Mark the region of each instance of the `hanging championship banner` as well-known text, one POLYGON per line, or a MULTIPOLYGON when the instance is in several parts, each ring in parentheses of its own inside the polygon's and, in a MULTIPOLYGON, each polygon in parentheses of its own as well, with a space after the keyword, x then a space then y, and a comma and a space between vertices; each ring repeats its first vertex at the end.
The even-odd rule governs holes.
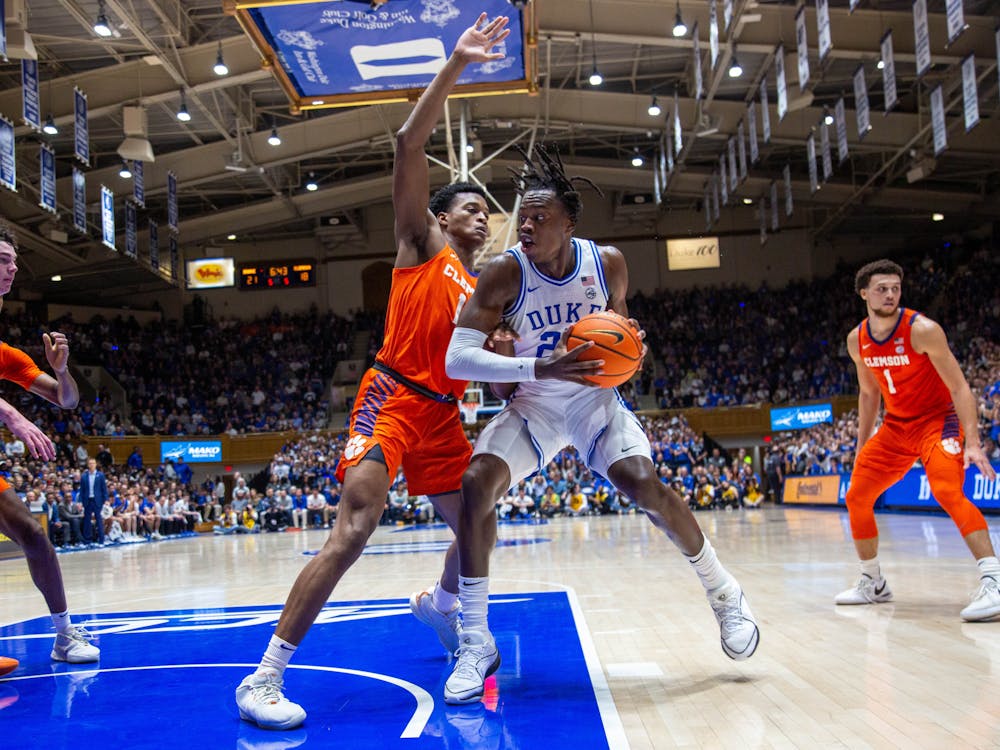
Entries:
POLYGON ((805 13, 805 7, 803 4, 799 9, 795 16, 799 86, 800 92, 805 91, 808 84, 810 75, 808 53, 807 37, 805 13))
POLYGON ((134 259, 137 258, 138 253, 137 240, 137 207, 133 200, 125 200, 125 255, 134 259))
POLYGON ((724 29, 728 31, 729 30, 733 15, 733 0, 724 0, 723 6, 724 10, 724 29))
MULTIPOLYGON (((675 164, 673 152, 673 145, 672 138, 668 136, 665 140, 664 147, 667 159, 667 170, 666 174, 669 175, 673 171, 675 164)), ((664 189, 666 186, 666 180, 664 180, 664 189)))
POLYGON ((863 64, 859 64, 854 74, 854 87, 856 118, 859 140, 863 140, 868 131, 871 129, 868 96, 864 74, 863 64))
POLYGON ((0 115, 0 184, 12 191, 16 191, 16 164, 14 130, 13 122, 0 115))
POLYGON ((736 152, 735 137, 730 137, 727 144, 728 152, 728 169, 730 190, 734 195, 738 186, 738 179, 736 152))
POLYGON ((740 181, 746 180, 748 175, 747 168, 747 154, 746 149, 744 124, 742 120, 738 123, 737 134, 737 144, 739 167, 739 173, 740 181))
POLYGON ((86 183, 85 174, 74 165, 72 171, 73 201, 73 225, 76 230, 82 234, 87 234, 86 217, 86 183))
POLYGON ((915 0, 912 7, 914 26, 916 66, 917 77, 921 77, 929 68, 931 64, 931 56, 929 40, 928 22, 926 0, 915 0))
POLYGON ((22 116, 24 123, 36 131, 41 131, 39 93, 39 85, 37 61, 29 59, 22 59, 21 63, 22 77, 22 93, 23 101, 22 116))
POLYGON ((950 46, 967 27, 964 19, 963 0, 946 0, 947 37, 948 36, 947 46, 950 46))
POLYGON ((178 232, 177 184, 175 172, 168 171, 167 178, 167 220, 168 228, 174 232, 178 232))
POLYGON ((820 133, 821 153, 824 181, 828 181, 832 176, 833 172, 829 131, 829 127, 824 116, 824 118, 820 125, 820 133))
POLYGON ((658 153, 654 160, 653 176, 654 198, 654 202, 657 206, 662 204, 661 171, 659 166, 662 156, 662 151, 658 147, 658 153))
POLYGON ((749 141, 750 159, 752 164, 756 164, 759 158, 759 154, 757 138, 756 117, 756 105, 752 99, 747 105, 747 120, 749 141))
POLYGON ((150 220, 148 229, 149 239, 149 260, 151 268, 155 270, 159 270, 159 251, 158 228, 158 223, 150 220))
POLYGON ((680 156, 682 149, 682 130, 679 109, 679 96, 677 91, 675 89, 674 102, 674 150, 677 155, 680 156))
POLYGON ((818 40, 819 59, 821 63, 825 60, 832 47, 829 12, 828 5, 828 0, 816 0, 818 40))
POLYGON ((720 180, 718 172, 713 173, 713 192, 712 196, 713 200, 713 222, 718 222, 720 218, 720 205, 719 192, 720 180))
POLYGON ((710 70, 714 71, 719 54, 719 33, 717 13, 717 0, 709 0, 709 21, 710 31, 709 35, 710 49, 710 70))
POLYGON ((89 131, 87 95, 74 86, 74 156, 85 165, 90 166, 89 153, 89 131))
POLYGON ((114 197, 112 191, 102 184, 101 189, 101 214, 102 236, 102 243, 111 249, 116 251, 115 242, 114 197))
POLYGON ((170 263, 170 274, 173 281, 179 281, 179 252, 177 238, 176 234, 170 233, 168 238, 168 242, 170 263))
POLYGON ((853 13, 860 1, 861 0, 849 0, 849 13, 853 13))
POLYGON ((40 206, 44 209, 56 214, 56 183, 54 150, 47 143, 41 143, 39 156, 40 162, 40 206))
POLYGON ((962 60, 962 74, 963 106, 966 132, 968 132, 978 124, 980 118, 978 102, 978 86, 976 74, 974 54, 971 53, 962 60))
POLYGON ((695 100, 697 101, 701 99, 703 92, 703 87, 701 63, 698 30, 698 23, 696 20, 691 30, 693 46, 693 62, 694 78, 695 100))
POLYGON ((834 113, 835 126, 837 138, 838 158, 838 164, 843 163, 848 157, 848 146, 845 104, 842 96, 837 102, 835 106, 834 113))
POLYGON ((722 205, 727 205, 729 196, 728 189, 729 182, 727 174, 726 154, 724 153, 719 156, 719 171, 720 179, 719 181, 721 193, 721 201, 722 205))
POLYGON ((810 192, 815 195, 819 188, 816 158, 815 136, 814 133, 810 133, 807 139, 807 149, 808 165, 810 184, 810 192))
POLYGON ((998 75, 998 79, 1000 79, 1000 27, 999 25, 995 31, 996 60, 998 75))
POLYGON ((897 100, 896 80, 894 66, 894 58, 892 36, 892 31, 890 28, 884 35, 880 43, 881 49, 881 57, 883 65, 882 73, 883 77, 883 85, 885 100, 885 114, 887 114, 895 107, 897 100))
POLYGON ((144 163, 139 160, 133 161, 133 199, 140 208, 145 208, 144 193, 144 163))
POLYGON ((763 143, 770 143, 770 131, 769 108, 767 82, 766 74, 760 84, 761 115, 763 143))
POLYGON ((0 0, 0 55, 6 62, 8 59, 7 52, 5 6, 4 0, 0 0))
POLYGON ((943 105, 943 97, 942 86, 939 84, 931 93, 930 97, 934 147, 934 155, 937 156, 947 148, 947 139, 945 117, 943 105))
POLYGON ((705 214, 706 226, 706 231, 710 230, 712 223, 712 219, 710 187, 708 183, 706 183, 703 201, 703 209, 705 214))
POLYGON ((771 231, 776 233, 779 229, 778 190, 776 181, 772 180, 770 184, 770 198, 771 220, 771 231))
POLYGON ((784 61, 784 49, 782 44, 779 44, 775 54, 775 66, 777 86, 777 110, 780 123, 787 112, 787 92, 784 61))
POLYGON ((758 202, 758 209, 760 233, 760 244, 763 245, 767 242, 767 225, 766 223, 767 209, 765 197, 761 197, 758 202))
POLYGON ((787 217, 791 217, 793 213, 792 180, 791 182, 790 164, 786 164, 783 170, 783 176, 785 192, 785 211, 787 217))

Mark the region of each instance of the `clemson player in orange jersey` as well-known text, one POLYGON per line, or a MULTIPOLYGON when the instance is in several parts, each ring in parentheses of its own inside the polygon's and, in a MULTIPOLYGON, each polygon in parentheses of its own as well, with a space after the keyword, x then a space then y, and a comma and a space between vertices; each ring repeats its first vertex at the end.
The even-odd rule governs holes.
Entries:
MULTIPOLYGON (((49 609, 57 634, 51 654, 52 660, 79 663, 98 661, 100 652, 91 642, 91 637, 84 629, 73 625, 68 610, 59 562, 55 551, 45 531, 5 479, 0 476, 0 533, 19 545, 24 552, 33 582, 42 594, 49 609)), ((0 343, 0 379, 8 380, 64 409, 74 408, 79 400, 78 386, 68 369, 69 347, 65 335, 54 332, 42 335, 46 358, 55 373, 55 378, 41 371, 26 353, 5 343, 0 343)), ((15 435, 21 439, 32 457, 51 461, 56 457, 53 443, 41 430, 4 400, 0 398, 0 421, 15 435)), ((17 241, 13 232, 5 225, 0 225, 0 301, 10 290, 17 271, 17 241)), ((17 667, 16 660, 2 658, 0 662, 0 673, 5 673, 17 667)))
POLYGON ((962 370, 949 347, 942 326, 915 311, 899 307, 903 270, 893 261, 879 259, 858 270, 854 286, 867 305, 867 318, 847 336, 847 348, 856 365, 859 384, 858 452, 846 500, 855 546, 860 560, 861 576, 855 587, 837 595, 836 604, 870 604, 890 601, 893 596, 880 570, 878 556, 878 532, 873 511, 875 500, 910 469, 917 458, 922 461, 933 495, 955 523, 980 567, 980 587, 960 615, 966 621, 987 620, 1000 614, 1000 568, 983 515, 963 494, 965 471, 972 464, 992 481, 996 475, 981 447, 975 401, 962 370), (875 433, 875 424, 882 399, 886 405, 883 425, 875 433))
MULTIPOLYGON (((360 384, 350 423, 350 435, 336 473, 343 486, 337 521, 322 549, 299 574, 260 665, 235 691, 241 717, 264 728, 287 729, 299 725, 307 716, 302 707, 284 698, 282 677, 290 658, 330 596, 337 582, 362 552, 381 517, 390 485, 402 465, 412 494, 429 495, 437 510, 454 530, 458 519, 461 478, 472 451, 462 428, 457 404, 468 383, 446 377, 444 359, 458 313, 474 291, 473 256, 487 242, 489 211, 483 189, 469 184, 449 185, 429 200, 429 171, 424 149, 450 92, 466 65, 504 57, 492 49, 509 35, 506 16, 488 21, 485 13, 459 37, 453 53, 423 93, 398 134, 393 177, 393 199, 397 251, 382 348, 360 384)), ((444 573, 432 592, 424 592, 410 600, 415 616, 434 628, 450 653, 458 648, 457 555, 454 541, 446 554, 444 573)))

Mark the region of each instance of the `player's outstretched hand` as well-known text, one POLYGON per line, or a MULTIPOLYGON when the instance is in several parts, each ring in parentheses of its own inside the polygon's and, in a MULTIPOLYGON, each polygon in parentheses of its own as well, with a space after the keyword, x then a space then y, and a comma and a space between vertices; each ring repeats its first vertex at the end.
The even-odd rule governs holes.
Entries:
POLYGON ((996 472, 986 456, 981 446, 966 446, 964 453, 964 466, 966 469, 971 465, 975 465, 984 476, 990 481, 996 480, 996 472))
POLYGON ((585 376, 601 374, 603 370, 604 360, 579 360, 580 356, 592 347, 594 342, 587 341, 571 350, 567 350, 568 328, 562 335, 559 342, 551 355, 536 361, 535 376, 537 380, 550 379, 562 380, 588 386, 597 387, 595 383, 585 379, 585 376))
POLYGON ((34 424, 15 410, 5 421, 7 427, 12 433, 23 441, 27 450, 32 457, 48 461, 55 459, 55 449, 51 440, 34 424))
POLYGON ((488 15, 484 12, 480 14, 475 24, 464 32, 456 43, 454 54, 468 63, 484 62, 501 59, 505 56, 503 52, 493 52, 492 49, 510 34, 510 29, 506 28, 509 19, 505 16, 500 16, 487 23, 488 15))
POLYGON ((46 357, 49 364, 58 375, 66 371, 68 365, 69 351, 68 338, 63 334, 58 332, 42 333, 42 335, 46 357))

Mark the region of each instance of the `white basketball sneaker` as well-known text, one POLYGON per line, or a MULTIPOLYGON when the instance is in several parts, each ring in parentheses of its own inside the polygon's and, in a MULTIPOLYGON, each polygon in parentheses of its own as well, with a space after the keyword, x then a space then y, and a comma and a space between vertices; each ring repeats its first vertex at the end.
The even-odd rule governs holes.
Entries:
POLYGON ((444 690, 444 701, 449 704, 464 704, 480 700, 484 694, 484 680, 498 670, 501 660, 492 634, 475 631, 463 631, 458 652, 458 658, 452 673, 446 682, 444 690))
POLYGON ((722 648, 725 654, 735 660, 744 660, 753 655, 759 643, 759 629, 740 586, 735 581, 707 593, 710 602, 720 627, 720 639, 722 648))
POLYGON ((961 611, 961 618, 966 621, 978 621, 987 620, 1000 615, 1000 582, 989 576, 981 578, 981 585, 973 595, 970 604, 961 611))
POLYGON ((868 575, 863 573, 854 587, 838 594, 835 598, 836 605, 858 605, 882 603, 892 601, 893 595, 884 576, 878 583, 868 575))
POLYGON ((301 724, 306 719, 306 713, 302 707, 286 699, 283 694, 283 682, 274 669, 254 673, 246 677, 236 689, 236 700, 241 719, 255 723, 261 728, 272 729, 291 729, 301 724))
POLYGON ((68 632, 57 634, 50 656, 51 660, 73 663, 87 663, 99 661, 101 651, 90 642, 94 639, 84 628, 77 626, 72 626, 68 632))
POLYGON ((411 595, 409 603, 411 611, 418 620, 434 629, 442 645, 450 656, 454 655, 458 651, 462 628, 460 616, 461 612, 461 605, 458 601, 448 613, 441 612, 434 606, 431 592, 423 591, 411 595))

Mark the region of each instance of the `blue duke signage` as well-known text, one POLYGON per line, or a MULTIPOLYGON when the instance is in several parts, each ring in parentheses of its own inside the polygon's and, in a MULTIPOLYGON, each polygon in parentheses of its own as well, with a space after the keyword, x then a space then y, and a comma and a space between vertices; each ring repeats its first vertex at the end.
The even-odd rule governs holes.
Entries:
POLYGON ((775 409, 771 409, 771 431, 779 431, 801 429, 824 423, 833 423, 832 404, 814 404, 810 405, 775 409))
MULTIPOLYGON (((898 482, 887 490, 884 496, 884 506, 889 507, 923 507, 939 509, 940 507, 934 498, 926 473, 923 467, 912 469, 898 482)), ((963 490, 966 496, 979 508, 992 509, 1000 509, 1000 478, 991 481, 976 468, 972 468, 966 472, 963 490)))
POLYGON ((161 445, 161 461, 175 460, 182 457, 185 463, 212 462, 222 462, 222 447, 220 441, 163 441, 161 445))

